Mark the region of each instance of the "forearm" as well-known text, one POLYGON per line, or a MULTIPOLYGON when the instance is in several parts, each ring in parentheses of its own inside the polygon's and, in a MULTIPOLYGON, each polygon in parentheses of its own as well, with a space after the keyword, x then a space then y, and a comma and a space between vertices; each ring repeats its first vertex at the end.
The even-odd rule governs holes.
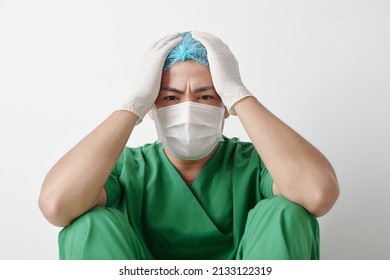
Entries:
POLYGON ((249 97, 240 101, 235 105, 235 109, 252 142, 268 169, 282 195, 291 200, 305 207, 308 211, 317 216, 323 215, 331 208, 338 196, 338 186, 336 176, 331 165, 325 157, 312 145, 297 133, 276 117, 263 106, 258 100, 253 97, 249 97))
POLYGON ((126 143, 138 118, 137 116, 132 113, 124 111, 116 111, 57 162, 49 172, 44 181, 39 199, 39 204, 42 211, 46 218, 52 223, 59 226, 65 226, 77 217, 84 213, 95 205, 106 181, 126 143))

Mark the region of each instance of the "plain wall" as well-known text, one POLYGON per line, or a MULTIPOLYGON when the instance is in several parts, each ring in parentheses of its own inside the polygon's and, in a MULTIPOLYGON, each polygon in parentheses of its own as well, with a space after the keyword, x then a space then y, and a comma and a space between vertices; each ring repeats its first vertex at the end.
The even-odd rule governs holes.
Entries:
MULTIPOLYGON (((390 259, 390 186, 389 182, 390 136, 389 96, 390 92, 390 1, 334 1, 208 1, 204 0, 190 1, 7 1, 0 0, 0 186, 1 192, 0 215, 0 259, 58 259, 57 234, 60 229, 53 226, 44 219, 37 205, 41 185, 47 173, 57 160, 109 115, 129 95, 142 54, 156 39, 176 31, 203 30, 217 35, 228 44, 240 63, 241 76, 248 89, 270 110, 324 153, 336 170, 342 192, 334 208, 325 216, 319 219, 321 227, 321 259, 390 259)), ((127 145, 136 146, 157 140, 153 122, 146 118, 134 131, 127 145)), ((237 117, 230 117, 226 122, 225 135, 249 140, 237 117)))

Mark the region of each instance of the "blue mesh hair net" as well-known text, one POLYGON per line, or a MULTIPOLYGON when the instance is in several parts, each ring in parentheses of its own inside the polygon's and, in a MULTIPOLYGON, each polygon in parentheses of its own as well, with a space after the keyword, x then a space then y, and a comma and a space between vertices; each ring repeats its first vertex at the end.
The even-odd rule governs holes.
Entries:
POLYGON ((177 61, 184 61, 188 59, 191 59, 199 63, 209 67, 209 63, 207 57, 207 52, 204 46, 200 42, 193 39, 190 32, 184 32, 180 35, 183 39, 168 55, 165 61, 163 68, 163 72, 164 72, 174 65, 177 61))

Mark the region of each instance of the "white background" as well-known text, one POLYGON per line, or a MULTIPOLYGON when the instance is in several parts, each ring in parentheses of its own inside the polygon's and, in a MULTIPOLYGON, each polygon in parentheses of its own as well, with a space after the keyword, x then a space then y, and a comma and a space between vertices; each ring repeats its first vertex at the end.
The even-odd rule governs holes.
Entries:
MULTIPOLYGON (((340 198, 330 213, 319 219, 321 227, 321 259, 390 259, 390 186, 388 177, 390 164, 390 120, 389 105, 390 83, 390 1, 333 0, 329 1, 229 1, 225 0, 167 1, 8 1, 0 0, 0 188, 1 192, 0 215, 0 259, 57 259, 57 229, 47 222, 38 209, 37 200, 44 177, 55 162, 111 113, 129 94, 140 57, 153 41, 167 34, 178 31, 201 30, 215 34, 226 42, 239 60, 242 78, 247 87, 270 110, 312 143, 327 156, 336 170, 341 188, 340 198)), ((157 139, 153 122, 147 119, 134 130, 128 144, 135 146, 157 139)), ((249 140, 236 117, 226 121, 225 135, 249 140)))

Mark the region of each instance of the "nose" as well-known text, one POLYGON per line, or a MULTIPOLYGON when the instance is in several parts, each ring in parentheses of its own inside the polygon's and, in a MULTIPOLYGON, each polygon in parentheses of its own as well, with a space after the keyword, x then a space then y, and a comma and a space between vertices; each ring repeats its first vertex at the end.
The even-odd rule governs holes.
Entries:
POLYGON ((181 102, 196 102, 197 100, 196 94, 195 94, 192 92, 190 87, 188 85, 185 91, 181 100, 183 101, 181 102))

